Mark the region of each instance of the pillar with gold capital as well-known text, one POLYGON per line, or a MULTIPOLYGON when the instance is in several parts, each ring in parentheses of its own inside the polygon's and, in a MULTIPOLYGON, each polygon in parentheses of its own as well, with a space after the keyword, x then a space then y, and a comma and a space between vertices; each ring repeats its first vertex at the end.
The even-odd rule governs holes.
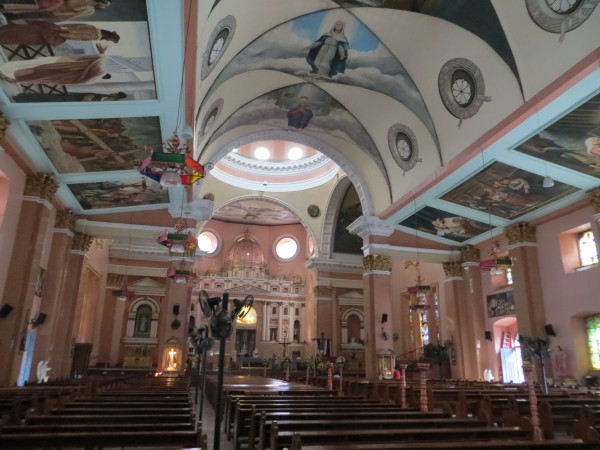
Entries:
MULTIPOLYGON (((64 291, 68 283, 72 281, 64 276, 74 236, 75 215, 69 210, 57 211, 52 232, 52 241, 50 251, 50 261, 44 282, 44 290, 40 308, 48 315, 44 326, 37 329, 36 345, 32 367, 36 368, 39 362, 46 361, 49 368, 53 368, 55 359, 52 354, 56 341, 64 334, 64 324, 58 321, 61 301, 64 297, 64 291)), ((55 374, 50 371, 49 376, 54 379, 55 374)))
POLYGON ((445 301, 441 306, 440 316, 441 326, 441 338, 443 345, 448 346, 451 374, 451 378, 466 378, 465 369, 465 356, 467 349, 463 347, 463 339, 462 334, 464 330, 466 318, 462 317, 459 312, 459 306, 462 300, 465 296, 465 288, 463 274, 463 268, 461 262, 453 261, 442 263, 442 266, 445 274, 444 285, 445 301))
MULTIPOLYGON (((58 186, 50 175, 45 174, 27 175, 17 235, 10 261, 10 270, 2 295, 3 299, 14 308, 9 317, 5 319, 0 327, 0 340, 2 344, 0 354, 0 386, 15 385, 23 362, 32 357, 26 350, 32 352, 35 339, 35 331, 31 324, 32 319, 39 313, 47 256, 44 258, 51 231, 54 209, 51 203, 58 186)), ((23 378, 28 379, 30 373, 24 373, 23 378)))
POLYGON ((60 378, 67 377, 71 375, 75 331, 76 329, 75 319, 80 297, 80 287, 86 252, 88 251, 93 241, 93 236, 85 233, 75 232, 64 272, 65 283, 62 292, 62 297, 59 302, 56 319, 59 328, 56 334, 56 339, 52 353, 53 364, 52 369, 52 376, 60 378))
POLYGON ((510 255, 514 262, 512 267, 513 289, 518 330, 520 336, 533 337, 541 337, 545 336, 544 326, 546 322, 539 265, 537 253, 536 234, 535 227, 527 223, 515 223, 504 230, 508 239, 508 247, 510 255))
POLYGON ((391 331, 393 327, 391 320, 390 278, 392 265, 390 256, 381 255, 370 255, 363 257, 363 276, 364 286, 366 334, 367 338, 365 353, 365 369, 367 378, 374 378, 378 376, 378 352, 392 348, 391 331), (382 317, 388 317, 387 321, 383 323, 382 317))
POLYGON ((187 283, 181 283, 167 277, 166 282, 166 292, 164 308, 164 312, 160 310, 166 317, 160 321, 160 326, 158 334, 159 340, 159 357, 158 366, 159 370, 165 373, 182 374, 186 371, 185 363, 187 359, 188 340, 188 332, 187 321, 192 285, 187 283))

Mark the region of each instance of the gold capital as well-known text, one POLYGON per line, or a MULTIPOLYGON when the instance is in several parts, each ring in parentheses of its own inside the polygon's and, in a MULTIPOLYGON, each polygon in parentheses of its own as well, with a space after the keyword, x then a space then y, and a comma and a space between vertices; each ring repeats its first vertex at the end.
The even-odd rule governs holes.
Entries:
POLYGON ((587 193, 587 198, 594 208, 594 212, 596 213, 600 213, 600 188, 594 190, 587 193))
POLYGON ((57 211, 55 222, 55 228, 66 229, 71 230, 69 231, 74 231, 75 221, 76 223, 76 217, 70 209, 61 211, 57 211))
POLYGON ((58 188, 57 184, 51 176, 43 173, 32 175, 27 175, 24 195, 38 197, 41 199, 52 200, 54 195, 58 188))
POLYGON ((331 297, 333 291, 332 287, 328 286, 316 286, 313 288, 313 292, 315 296, 316 297, 331 297))
POLYGON ((391 257, 382 255, 370 255, 363 257, 363 268, 368 271, 376 270, 383 271, 391 271, 392 266, 391 261, 391 257))
POLYGON ((462 277, 462 266, 460 262, 456 262, 452 261, 453 262, 446 262, 442 264, 443 269, 445 273, 446 278, 462 277))
POLYGON ((107 276, 107 286, 116 287, 120 287, 122 286, 124 277, 123 274, 113 273, 108 273, 107 276))
POLYGON ((536 227, 524 222, 522 223, 518 223, 511 225, 505 229, 505 233, 508 239, 509 246, 510 245, 521 243, 532 242, 536 242, 536 227))
POLYGON ((468 245, 460 248, 461 256, 461 262, 475 262, 479 263, 480 259, 480 252, 478 248, 468 245))
POLYGON ((3 113, 0 112, 0 139, 4 138, 10 125, 10 122, 3 113))
POLYGON ((75 232, 75 233, 72 245, 72 250, 76 250, 86 252, 84 251, 88 251, 93 241, 93 236, 85 233, 75 232))

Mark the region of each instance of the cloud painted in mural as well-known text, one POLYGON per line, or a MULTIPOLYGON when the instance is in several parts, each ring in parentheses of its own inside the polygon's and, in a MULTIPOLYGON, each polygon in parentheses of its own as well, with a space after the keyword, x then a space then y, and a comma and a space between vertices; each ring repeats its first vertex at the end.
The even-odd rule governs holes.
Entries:
POLYGON ((426 126, 437 142, 434 126, 423 100, 414 83, 402 65, 367 27, 345 10, 337 9, 308 14, 274 28, 254 41, 232 59, 218 76, 205 98, 210 98, 211 94, 226 80, 239 74, 254 70, 275 70, 299 76, 309 82, 338 82, 380 92, 397 100, 410 109, 426 126), (317 41, 326 39, 329 33, 329 43, 338 44, 328 50, 317 41), (339 72, 329 77, 327 67, 338 67, 339 72), (316 61, 315 65, 318 69, 316 74, 308 60, 312 60, 314 55, 316 61), (342 24, 343 30, 335 29, 337 23, 342 24))
POLYGON ((147 205, 169 203, 168 193, 166 189, 162 189, 158 182, 147 179, 134 179, 132 180, 113 182, 99 182, 68 184, 68 187, 76 198, 84 210, 147 205))
POLYGON ((211 136, 211 142, 233 129, 238 127, 261 124, 280 129, 307 129, 312 132, 330 134, 340 137, 354 143, 360 148, 366 150, 385 174, 383 162, 372 139, 361 124, 338 102, 326 92, 312 84, 299 84, 273 91, 258 98, 243 106, 230 116, 222 126, 211 136))

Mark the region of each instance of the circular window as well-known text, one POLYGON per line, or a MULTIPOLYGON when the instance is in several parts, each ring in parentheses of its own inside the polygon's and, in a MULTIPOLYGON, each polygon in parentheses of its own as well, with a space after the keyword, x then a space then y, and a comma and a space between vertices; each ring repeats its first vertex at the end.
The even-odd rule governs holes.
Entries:
POLYGON ((299 247, 298 243, 295 238, 290 236, 286 236, 277 240, 275 244, 275 254, 280 260, 284 261, 288 261, 296 257, 298 253, 299 247))
POLYGON ((259 159, 260 160, 267 160, 269 159, 271 155, 269 150, 265 147, 259 147, 255 149, 254 154, 255 158, 259 159))
POLYGON ((303 152, 301 148, 299 147, 293 147, 288 150, 288 158, 291 160, 298 160, 302 158, 303 156, 303 152))
POLYGON ((556 33, 561 35, 559 42, 562 42, 565 33, 577 28, 587 20, 597 6, 599 2, 598 0, 526 0, 526 5, 529 15, 536 25, 548 32, 556 33))
POLYGON ((438 85, 440 94, 442 101, 449 112, 462 121, 475 115, 479 110, 484 101, 489 101, 492 99, 485 97, 485 86, 482 74, 478 67, 469 60, 462 58, 456 58, 447 62, 441 69, 438 79, 438 85))
POLYGON ((206 253, 207 255, 214 254, 218 248, 218 238, 213 232, 209 231, 202 231, 198 237, 198 246, 201 251, 206 253))
POLYGON ((418 149, 416 137, 412 131, 406 126, 399 124, 394 124, 388 132, 388 144, 392 155, 396 163, 405 171, 411 170, 417 163, 422 161, 418 156, 418 149))
POLYGON ((216 26, 208 40, 208 45, 205 50, 201 71, 201 80, 205 79, 212 71, 225 52, 234 34, 236 26, 236 19, 232 16, 225 16, 216 26))
POLYGON ((218 34, 214 41, 209 54, 208 59, 208 64, 211 65, 215 62, 225 47, 225 43, 229 34, 229 29, 224 27, 218 34))

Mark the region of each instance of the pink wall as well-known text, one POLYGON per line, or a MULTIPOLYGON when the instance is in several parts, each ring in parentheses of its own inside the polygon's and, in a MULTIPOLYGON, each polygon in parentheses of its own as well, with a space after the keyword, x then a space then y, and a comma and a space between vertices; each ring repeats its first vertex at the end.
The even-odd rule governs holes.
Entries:
POLYGON ((593 216, 592 206, 585 206, 566 215, 537 226, 538 257, 543 283, 542 289, 547 323, 552 324, 557 335, 552 341, 552 349, 559 345, 567 352, 567 365, 569 373, 580 381, 590 370, 589 360, 583 325, 583 318, 595 314, 600 314, 600 267, 597 265, 586 270, 565 273, 563 259, 571 256, 561 254, 559 234, 588 223, 592 225, 598 247, 600 239, 600 230, 593 216))
MULTIPOLYGON (((0 286, 5 286, 10 264, 10 255, 12 255, 14 240, 18 225, 19 220, 26 177, 24 172, 17 166, 7 153, 0 148, 0 254, 5 256, 0 261, 0 286), (5 212, 10 211, 10 214, 5 212)), ((10 300, 0 298, 0 305, 10 300)), ((0 289, 0 295, 3 295, 3 289, 0 289)))

